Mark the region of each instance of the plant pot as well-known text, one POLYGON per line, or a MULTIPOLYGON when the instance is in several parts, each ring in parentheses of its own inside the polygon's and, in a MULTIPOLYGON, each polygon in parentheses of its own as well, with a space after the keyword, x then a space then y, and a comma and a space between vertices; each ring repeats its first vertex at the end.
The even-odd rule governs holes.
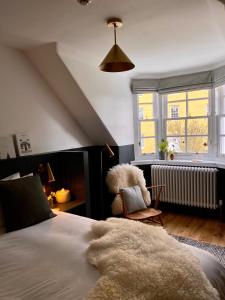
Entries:
POLYGON ((165 152, 159 151, 159 160, 165 160, 166 154, 165 152))
POLYGON ((173 153, 171 153, 170 156, 170 160, 174 160, 174 156, 175 157, 173 153))

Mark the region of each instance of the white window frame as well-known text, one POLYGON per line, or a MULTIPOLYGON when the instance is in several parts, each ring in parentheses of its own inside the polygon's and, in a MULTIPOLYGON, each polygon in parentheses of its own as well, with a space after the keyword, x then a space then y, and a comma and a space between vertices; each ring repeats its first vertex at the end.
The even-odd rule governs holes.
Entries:
MULTIPOLYGON (((140 121, 138 118, 138 95, 133 95, 134 101, 134 125, 135 157, 136 160, 143 160, 154 159, 158 158, 158 144, 162 138, 166 138, 166 120, 169 119, 174 120, 179 119, 185 119, 187 123, 187 119, 204 118, 208 118, 208 153, 176 153, 175 157, 178 159, 199 159, 208 160, 217 159, 219 156, 220 143, 218 130, 218 126, 219 118, 216 117, 215 92, 214 88, 209 89, 208 108, 208 116, 203 116, 171 118, 164 117, 167 116, 166 111, 167 106, 164 100, 165 95, 161 95, 155 92, 154 95, 154 119, 150 119, 155 121, 155 126, 156 134, 155 132, 156 142, 156 152, 153 154, 142 154, 141 149, 139 144, 141 140, 140 129, 140 121)), ((194 101, 206 98, 200 98, 198 99, 190 99, 194 101)), ((188 104, 187 98, 185 99, 187 106, 188 104)), ((189 90, 186 92, 190 92, 194 90, 189 90)), ((199 88, 198 90, 205 89, 203 88, 199 88)), ((188 134, 185 134, 186 139, 188 134)), ((153 93, 151 92, 145 92, 148 93, 153 93)), ((220 115, 225 117, 225 115, 220 115)), ((225 158, 225 155, 222 156, 225 158)))
MULTIPOLYGON (((141 159, 143 160, 152 159, 156 158, 158 154, 157 153, 157 146, 160 140, 161 125, 159 121, 161 119, 160 116, 159 102, 158 95, 156 92, 146 92, 147 95, 148 94, 153 94, 153 110, 154 118, 152 119, 139 120, 139 115, 138 96, 141 94, 145 94, 145 93, 141 93, 133 96, 134 110, 134 142, 135 140, 134 146, 135 154, 135 158, 140 160, 141 159), (154 135, 155 141, 155 153, 143 154, 141 152, 141 132, 140 127, 141 121, 154 121, 155 123, 155 137, 154 135)), ((144 138, 153 138, 153 136, 147 136, 144 138)))
MULTIPOLYGON (((212 124, 212 113, 214 112, 214 108, 212 106, 213 101, 212 100, 212 96, 211 89, 207 89, 209 90, 208 105, 208 116, 198 116, 190 117, 190 116, 174 118, 168 118, 168 113, 167 109, 168 105, 167 98, 168 94, 162 95, 160 100, 163 104, 163 132, 162 134, 165 139, 167 139, 166 124, 167 120, 185 120, 185 134, 181 136, 177 136, 177 137, 186 139, 185 140, 185 146, 187 151, 187 137, 190 135, 187 135, 187 124, 188 120, 195 119, 200 119, 200 118, 204 119, 208 118, 208 135, 191 135, 191 137, 198 137, 200 136, 205 137, 203 136, 208 137, 208 152, 206 153, 192 153, 190 152, 176 153, 176 157, 179 159, 185 159, 190 158, 188 159, 199 158, 208 158, 208 159, 214 156, 214 150, 212 146, 212 131, 213 133, 212 124)), ((182 100, 173 102, 186 102, 186 113, 188 113, 188 105, 190 100, 188 100, 187 95, 188 92, 196 91, 197 89, 195 90, 181 91, 179 92, 185 92, 186 94, 186 98, 182 100)), ((190 99, 192 101, 204 100, 206 98, 198 98, 194 99, 190 99)), ((201 90, 203 89, 199 89, 197 90, 201 90)), ((170 137, 174 137, 176 136, 172 136, 170 137)))
POLYGON ((217 131, 217 156, 221 159, 225 159, 225 154, 222 154, 221 151, 221 138, 224 137, 225 137, 225 134, 222 134, 221 131, 221 127, 220 123, 223 116, 224 118, 225 116, 225 92, 222 90, 225 89, 225 85, 223 86, 221 86, 217 87, 218 94, 218 98, 216 99, 218 107, 217 105, 217 109, 216 115, 217 131), (223 112, 224 112, 224 113, 220 113, 223 112))

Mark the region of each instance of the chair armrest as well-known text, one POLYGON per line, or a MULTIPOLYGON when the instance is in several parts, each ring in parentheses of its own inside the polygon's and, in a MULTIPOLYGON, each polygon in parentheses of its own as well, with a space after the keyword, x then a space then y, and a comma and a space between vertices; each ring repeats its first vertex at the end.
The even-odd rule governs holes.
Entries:
POLYGON ((164 185, 154 185, 156 186, 145 187, 148 189, 152 189, 157 188, 155 189, 159 188, 163 188, 166 186, 164 185))

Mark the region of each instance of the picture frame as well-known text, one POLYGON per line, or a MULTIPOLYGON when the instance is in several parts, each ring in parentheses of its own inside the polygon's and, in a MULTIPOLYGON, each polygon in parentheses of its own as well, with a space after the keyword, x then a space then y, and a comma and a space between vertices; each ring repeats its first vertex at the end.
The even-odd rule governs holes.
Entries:
POLYGON ((20 156, 32 155, 32 145, 30 136, 26 133, 17 133, 16 135, 15 133, 15 138, 17 154, 20 156))

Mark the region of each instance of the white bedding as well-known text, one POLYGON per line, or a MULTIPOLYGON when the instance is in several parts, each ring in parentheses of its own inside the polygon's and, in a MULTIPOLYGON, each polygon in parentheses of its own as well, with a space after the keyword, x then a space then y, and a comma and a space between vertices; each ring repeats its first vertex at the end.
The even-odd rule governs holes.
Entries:
POLYGON ((89 291, 94 285, 99 276, 98 271, 87 262, 85 252, 89 244, 89 238, 88 233, 93 220, 73 215, 60 212, 56 212, 58 216, 31 227, 21 230, 6 234, 0 237, 0 299, 3 300, 57 300, 84 299, 89 291))
MULTIPOLYGON (((93 266, 88 263, 86 256, 86 250, 92 237, 90 234, 91 224, 96 221, 90 219, 70 214, 59 212, 55 212, 58 216, 31 227, 0 236, 0 300, 76 300, 85 299, 89 292, 95 285, 99 277, 99 273, 93 266)), ((194 255, 200 258, 200 261, 207 276, 214 285, 221 293, 221 299, 225 299, 223 268, 212 258, 208 259, 208 254, 191 246, 194 255)))

